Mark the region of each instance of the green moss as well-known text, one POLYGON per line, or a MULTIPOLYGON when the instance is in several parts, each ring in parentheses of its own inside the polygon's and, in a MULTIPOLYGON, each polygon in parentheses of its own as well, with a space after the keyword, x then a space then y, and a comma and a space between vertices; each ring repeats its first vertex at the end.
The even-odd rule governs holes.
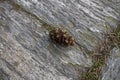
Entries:
POLYGON ((88 55, 92 56, 94 52, 95 51, 88 51, 88 53, 87 51, 88 55))
POLYGON ((82 75, 82 80, 99 80, 100 70, 105 64, 105 60, 104 57, 100 57, 102 58, 98 58, 98 59, 93 61, 93 66, 89 69, 88 69, 87 73, 82 75))
POLYGON ((117 27, 115 31, 115 32, 117 36, 118 42, 117 43, 119 44, 117 44, 120 49, 120 23, 118 23, 117 27))
POLYGON ((105 66, 106 58, 108 58, 110 53, 110 51, 113 47, 118 46, 120 46, 120 22, 117 26, 116 30, 111 33, 107 34, 107 35, 103 43, 104 44, 100 44, 103 46, 99 46, 99 48, 104 47, 104 50, 103 48, 101 52, 98 48, 97 54, 98 53, 97 57, 96 55, 94 55, 94 51, 90 51, 90 53, 89 51, 90 55, 94 56, 92 58, 93 59, 93 63, 92 67, 90 67, 86 73, 82 75, 82 79, 80 80, 100 80, 100 77, 99 76, 101 75, 101 71, 102 67, 104 67, 105 66), (109 40, 110 41, 106 42, 106 39, 109 40), (113 38, 114 35, 114 40, 113 38), (111 40, 108 39, 113 39, 111 40), (111 46, 112 45, 114 46, 111 46), (108 46, 110 47, 107 47, 108 46))
POLYGON ((105 17, 107 18, 107 21, 108 19, 111 23, 116 24, 118 23, 118 20, 110 16, 105 17))
POLYGON ((74 64, 70 62, 69 64, 68 62, 68 65, 73 67, 76 68, 80 67, 80 65, 76 64, 74 64))
POLYGON ((120 24, 119 22, 115 31, 119 38, 120 38, 120 24))
POLYGON ((12 6, 14 6, 14 9, 18 10, 22 7, 21 6, 13 2, 11 2, 12 6))
POLYGON ((49 31, 56 29, 55 28, 55 27, 46 23, 44 23, 43 22, 42 27, 49 31))
POLYGON ((88 73, 82 76, 85 77, 80 80, 98 80, 98 75, 97 77, 95 73, 88 73))

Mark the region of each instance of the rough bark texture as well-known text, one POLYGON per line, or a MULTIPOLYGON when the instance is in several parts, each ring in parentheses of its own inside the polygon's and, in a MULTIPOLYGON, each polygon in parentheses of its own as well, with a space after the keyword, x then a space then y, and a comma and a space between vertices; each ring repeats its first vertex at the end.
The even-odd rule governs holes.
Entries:
MULTIPOLYGON (((81 73, 85 72, 86 68, 86 67, 90 67, 92 64, 91 57, 89 56, 90 52, 94 50, 99 43, 102 42, 103 38, 103 34, 112 30, 120 19, 120 0, 0 0, 0 80, 80 80, 81 74, 81 73), (62 28, 70 32, 71 35, 76 39, 77 43, 75 46, 71 47, 63 47, 57 44, 52 43, 50 40, 48 33, 49 33, 48 28, 52 27, 52 26, 57 27, 62 26, 62 28)), ((119 79, 120 74, 115 73, 113 72, 117 77, 118 79, 114 79, 114 80, 119 80, 119 79)), ((117 66, 108 65, 115 68, 117 69, 115 70, 119 70, 120 69, 115 67, 117 66)), ((106 71, 106 75, 108 73, 112 75, 113 74, 108 72, 110 71, 106 71)), ((113 79, 108 77, 107 80, 113 80, 113 79)), ((120 66, 119 63, 115 65, 120 66)), ((113 63, 115 62, 113 61, 109 61, 113 63)), ((105 80, 107 79, 102 79, 105 80)))

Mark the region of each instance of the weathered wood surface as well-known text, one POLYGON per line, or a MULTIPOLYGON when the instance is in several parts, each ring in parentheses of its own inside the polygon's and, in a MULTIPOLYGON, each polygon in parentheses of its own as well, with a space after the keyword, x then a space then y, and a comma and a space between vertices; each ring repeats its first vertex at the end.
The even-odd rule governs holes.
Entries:
MULTIPOLYGON (((90 67, 92 64, 91 58, 88 54, 95 49, 95 48, 103 39, 103 35, 101 34, 108 32, 113 28, 116 26, 117 22, 120 18, 120 0, 66 0, 1 0, 0 3, 0 80, 80 80, 81 73, 84 72, 86 67, 90 67), (70 32, 74 37, 79 45, 77 45, 73 47, 62 47, 58 45, 51 42, 48 35, 48 31, 45 26, 41 25, 45 23, 47 23, 56 26, 54 27, 58 27, 58 25, 62 25, 62 27, 70 32)), ((118 75, 116 74, 116 76, 120 76, 118 75)))
POLYGON ((111 50, 111 54, 112 54, 107 63, 107 66, 104 68, 102 74, 103 72, 102 76, 102 80, 119 80, 120 78, 120 49, 118 48, 114 48, 111 50))

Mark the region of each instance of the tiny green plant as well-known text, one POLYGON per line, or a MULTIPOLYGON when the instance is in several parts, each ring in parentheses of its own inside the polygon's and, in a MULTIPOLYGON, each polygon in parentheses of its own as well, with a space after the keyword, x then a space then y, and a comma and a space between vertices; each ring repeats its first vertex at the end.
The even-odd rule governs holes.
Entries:
POLYGON ((106 34, 105 39, 101 45, 100 44, 97 50, 93 52, 92 57, 93 55, 93 63, 92 67, 90 67, 86 73, 82 75, 82 76, 81 80, 100 80, 101 71, 102 67, 104 67, 106 63, 106 59, 108 58, 110 54, 110 50, 114 47, 116 46, 120 47, 120 23, 116 26, 118 27, 114 30, 113 31, 113 32, 106 34))

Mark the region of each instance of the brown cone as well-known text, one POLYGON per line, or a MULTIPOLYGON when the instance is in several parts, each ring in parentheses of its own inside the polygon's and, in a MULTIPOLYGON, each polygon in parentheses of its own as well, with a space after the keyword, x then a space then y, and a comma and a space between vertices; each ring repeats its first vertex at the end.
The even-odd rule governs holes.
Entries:
POLYGON ((50 35, 51 40, 62 45, 69 46, 67 45, 73 46, 75 43, 75 39, 71 37, 73 36, 71 36, 67 33, 68 32, 61 29, 62 28, 59 28, 55 29, 49 32, 49 37, 50 35))

